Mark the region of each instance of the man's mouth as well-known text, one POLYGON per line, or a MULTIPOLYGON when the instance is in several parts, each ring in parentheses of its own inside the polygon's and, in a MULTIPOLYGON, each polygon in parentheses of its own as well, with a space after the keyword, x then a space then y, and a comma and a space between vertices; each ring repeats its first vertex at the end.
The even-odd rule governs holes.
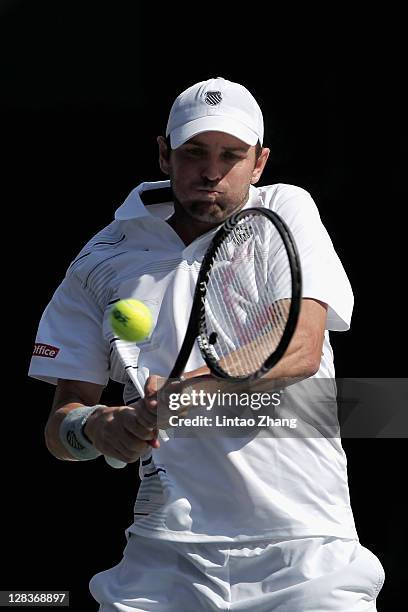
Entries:
POLYGON ((197 191, 205 196, 216 196, 221 194, 222 192, 217 190, 205 189, 197 189, 197 191))

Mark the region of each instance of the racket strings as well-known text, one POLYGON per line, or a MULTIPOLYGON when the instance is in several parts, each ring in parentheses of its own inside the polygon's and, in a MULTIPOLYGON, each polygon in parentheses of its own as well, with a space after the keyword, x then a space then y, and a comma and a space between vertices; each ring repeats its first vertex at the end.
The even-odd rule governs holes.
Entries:
POLYGON ((259 369, 279 344, 287 323, 290 307, 290 281, 291 277, 289 260, 279 233, 270 220, 260 215, 242 219, 219 246, 214 255, 205 298, 205 319, 207 335, 213 343, 209 351, 227 373, 233 376, 244 376, 259 369))

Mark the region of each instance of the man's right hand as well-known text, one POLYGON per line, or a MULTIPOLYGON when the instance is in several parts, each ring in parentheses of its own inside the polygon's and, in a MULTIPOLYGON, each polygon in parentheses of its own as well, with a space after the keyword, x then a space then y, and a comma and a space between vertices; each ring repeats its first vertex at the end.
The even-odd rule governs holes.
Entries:
POLYGON ((148 428, 141 424, 137 417, 143 400, 139 400, 134 406, 100 407, 91 414, 85 425, 84 434, 102 454, 129 463, 136 462, 140 456, 147 452, 151 446, 145 441, 155 439, 157 432, 153 425, 148 428))

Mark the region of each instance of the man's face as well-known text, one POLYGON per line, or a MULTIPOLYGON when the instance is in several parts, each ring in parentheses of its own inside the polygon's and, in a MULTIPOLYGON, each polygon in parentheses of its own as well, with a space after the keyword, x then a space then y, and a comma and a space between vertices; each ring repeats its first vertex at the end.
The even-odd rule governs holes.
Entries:
MULTIPOLYGON (((260 159, 256 165, 255 146, 250 146, 233 136, 220 132, 211 131, 202 133, 194 137, 176 149, 171 151, 171 155, 164 160, 161 155, 161 167, 169 175, 177 206, 182 208, 183 213, 196 221, 215 225, 221 223, 235 211, 239 210, 247 202, 250 184, 258 180, 266 161, 269 151, 264 149, 260 159)), ((162 140, 161 151, 164 144, 162 140)))

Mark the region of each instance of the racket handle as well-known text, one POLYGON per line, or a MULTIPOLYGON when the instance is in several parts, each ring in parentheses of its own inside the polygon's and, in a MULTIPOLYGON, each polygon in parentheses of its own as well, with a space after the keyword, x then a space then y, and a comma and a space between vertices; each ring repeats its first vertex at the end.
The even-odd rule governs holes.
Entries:
MULTIPOLYGON (((127 463, 109 456, 105 456, 105 460, 112 468, 119 469, 124 468, 127 464, 127 463)), ((157 438, 153 438, 152 440, 146 440, 147 444, 148 444, 154 448, 156 447, 155 444, 157 438)))
POLYGON ((114 457, 105 456, 105 460, 112 468, 119 469, 126 467, 127 463, 124 462, 120 460, 113 458, 114 457))
MULTIPOLYGON (((127 463, 109 456, 105 456, 105 460, 112 468, 119 469, 126 467, 127 463)), ((137 378, 132 380, 136 387, 139 392, 141 398, 145 397, 144 396, 144 389, 141 385, 137 378)), ((156 448, 155 443, 158 437, 145 441, 151 446, 156 448)))

